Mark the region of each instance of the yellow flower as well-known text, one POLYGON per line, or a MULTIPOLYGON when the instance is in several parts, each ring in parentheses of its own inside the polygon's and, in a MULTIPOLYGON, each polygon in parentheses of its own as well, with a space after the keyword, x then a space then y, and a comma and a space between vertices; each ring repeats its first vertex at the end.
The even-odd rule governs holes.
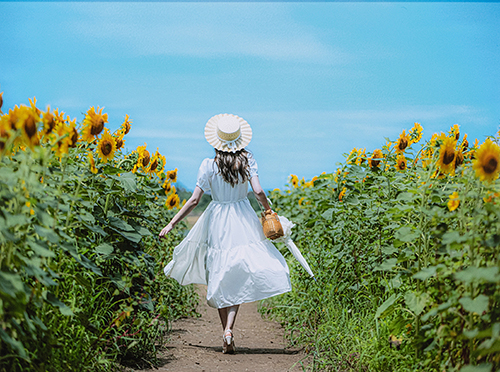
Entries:
POLYGON ((90 167, 91 172, 95 174, 99 171, 97 169, 96 167, 94 157, 92 152, 89 152, 87 156, 89 161, 90 167))
POLYGON ((447 204, 450 211, 453 211, 459 207, 460 201, 459 196, 457 192, 453 192, 450 196, 449 194, 449 200, 447 204))
POLYGON ((123 131, 124 135, 128 134, 131 128, 131 121, 129 119, 129 115, 127 115, 126 114, 125 119, 121 127, 123 131))
POLYGON ((178 195, 174 193, 171 193, 167 198, 165 206, 170 210, 174 208, 178 208, 178 207, 180 203, 180 199, 178 195))
POLYGON ((347 158, 347 164, 351 164, 357 155, 358 151, 358 149, 357 148, 353 148, 349 154, 347 158))
POLYGON ((310 180, 312 181, 305 182, 304 185, 304 186, 310 188, 308 187, 313 187, 314 185, 314 181, 310 180))
POLYGON ((76 123, 76 119, 67 126, 66 121, 60 121, 56 119, 56 125, 53 131, 51 132, 50 137, 56 139, 52 146, 53 151, 55 151, 58 157, 62 157, 63 155, 68 153, 70 147, 73 147, 78 139, 78 135, 75 127, 76 123))
POLYGON ((174 183, 177 181, 177 173, 178 169, 176 168, 175 170, 167 171, 167 179, 174 183))
POLYGON ((409 132, 410 140, 410 144, 417 143, 421 140, 422 136, 423 129, 420 123, 415 122, 414 125, 414 126, 409 132))
POLYGON ((370 168, 375 168, 379 165, 381 160, 379 159, 383 159, 383 154, 381 150, 379 149, 375 149, 372 154, 372 155, 368 160, 368 161, 370 168))
POLYGON ((114 138, 110 133, 108 129, 106 128, 98 143, 97 147, 97 151, 98 155, 101 159, 101 161, 105 163, 113 158, 116 150, 116 142, 114 138))
POLYGON ((346 191, 346 187, 344 187, 341 192, 340 192, 338 197, 340 202, 342 202, 344 195, 345 197, 346 191))
POLYGON ((395 148, 397 153, 402 153, 407 148, 410 143, 410 137, 405 132, 405 130, 403 130, 403 131, 400 135, 396 143, 396 144, 395 148))
POLYGON ((123 139, 125 134, 123 130, 117 130, 119 131, 115 131, 114 136, 116 144, 116 150, 118 150, 122 148, 124 146, 125 140, 123 139))
POLYGON ((397 159, 396 168, 400 171, 404 171, 407 167, 407 162, 405 156, 402 154, 400 154, 397 159))
POLYGON ((458 124, 454 124, 450 129, 449 136, 455 139, 455 141, 458 141, 459 137, 460 137, 459 126, 458 124))
POLYGON ((484 197, 483 200, 485 203, 489 203, 493 202, 493 204, 496 204, 496 202, 492 200, 495 198, 495 199, 499 197, 500 195, 500 193, 492 193, 494 194, 489 194, 488 197, 484 197))
POLYGON ((47 110, 43 115, 42 120, 43 126, 41 135, 42 134, 43 136, 47 136, 52 133, 52 132, 55 128, 56 124, 56 120, 54 116, 50 111, 50 105, 49 107, 48 105, 47 110))
POLYGON ((361 148, 357 150, 356 159, 355 161, 356 165, 360 165, 365 161, 366 157, 365 150, 366 150, 365 148, 361 149, 361 148))
POLYGON ((455 170, 459 167, 464 163, 464 157, 462 147, 459 147, 456 152, 455 155, 455 161, 454 166, 455 164, 455 170))
POLYGON ((150 175, 155 174, 158 167, 158 150, 153 156, 150 161, 149 163, 149 167, 147 167, 146 172, 150 175))
POLYGON ((37 124, 40 120, 40 118, 36 112, 36 111, 23 105, 24 106, 19 107, 17 114, 16 128, 21 130, 24 143, 25 144, 32 149, 34 146, 39 144, 39 141, 37 124))
POLYGON ((297 176, 292 174, 291 177, 291 182, 294 188, 298 187, 299 183, 299 180, 297 176))
POLYGON ((104 128, 104 124, 108 121, 108 114, 102 114, 103 108, 97 107, 97 112, 93 106, 87 112, 83 122, 82 139, 90 143, 102 132, 104 128))
POLYGON ((171 184, 169 179, 167 178, 162 185, 162 187, 164 190, 166 195, 168 195, 171 191, 173 187, 171 184))
POLYGON ((302 197, 301 199, 300 197, 298 204, 301 205, 302 205, 305 198, 306 197, 302 197))
POLYGON ((495 143, 488 138, 479 148, 476 153, 476 157, 473 162, 473 169, 475 170, 476 176, 480 178, 481 181, 486 181, 491 182, 495 180, 498 176, 500 171, 500 147, 495 143))
POLYGON ((455 168, 455 155, 456 139, 453 137, 445 137, 441 145, 440 149, 439 158, 437 164, 440 168, 440 172, 444 174, 454 174, 455 168))

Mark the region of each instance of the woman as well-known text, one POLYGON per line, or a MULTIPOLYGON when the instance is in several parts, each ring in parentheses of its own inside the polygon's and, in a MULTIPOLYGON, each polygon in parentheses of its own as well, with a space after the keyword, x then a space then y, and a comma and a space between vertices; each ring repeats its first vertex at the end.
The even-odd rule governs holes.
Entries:
POLYGON ((240 303, 252 302, 287 292, 291 290, 288 266, 283 257, 270 241, 265 238, 261 224, 247 197, 249 182, 257 199, 266 210, 270 209, 266 195, 259 182, 257 164, 252 154, 244 149, 252 138, 252 131, 248 123, 237 115, 221 114, 213 117, 206 123, 205 136, 207 140, 215 149, 215 159, 204 159, 199 169, 196 187, 191 197, 165 228, 159 234, 160 238, 169 233, 175 225, 190 213, 199 202, 204 192, 211 191, 212 201, 185 238, 174 250, 172 261, 163 269, 166 275, 175 279, 182 285, 197 283, 207 285, 207 301, 210 306, 217 308, 224 332, 223 339, 223 353, 234 353, 233 328, 240 303))

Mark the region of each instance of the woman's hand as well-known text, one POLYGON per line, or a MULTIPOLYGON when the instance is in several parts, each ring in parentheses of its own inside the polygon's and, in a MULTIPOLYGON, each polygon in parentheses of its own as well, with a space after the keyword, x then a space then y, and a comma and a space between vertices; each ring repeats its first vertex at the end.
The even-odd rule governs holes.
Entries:
POLYGON ((172 224, 170 223, 164 227, 161 231, 159 235, 159 237, 160 239, 166 236, 173 228, 172 224))

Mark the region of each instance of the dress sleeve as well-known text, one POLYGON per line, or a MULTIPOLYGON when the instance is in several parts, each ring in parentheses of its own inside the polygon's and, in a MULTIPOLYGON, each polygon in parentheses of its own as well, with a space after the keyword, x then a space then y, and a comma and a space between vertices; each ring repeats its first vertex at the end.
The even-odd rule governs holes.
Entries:
POLYGON ((207 157, 201 164, 198 173, 196 186, 200 187, 204 192, 206 192, 210 191, 209 174, 209 160, 207 157))
POLYGON ((250 178, 255 177, 253 176, 258 176, 258 166, 253 154, 249 153, 248 157, 248 161, 250 170, 250 178))

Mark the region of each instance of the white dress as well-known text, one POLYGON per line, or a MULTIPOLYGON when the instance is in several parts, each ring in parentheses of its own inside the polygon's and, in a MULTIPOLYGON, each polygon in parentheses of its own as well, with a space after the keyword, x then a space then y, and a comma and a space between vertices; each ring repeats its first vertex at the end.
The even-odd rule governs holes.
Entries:
MULTIPOLYGON (((212 201, 185 238, 174 250, 172 259, 164 269, 166 275, 175 279, 182 285, 194 283, 207 285, 207 302, 212 307, 221 308, 264 299, 290 291, 291 287, 288 267, 284 258, 271 242, 265 238, 260 221, 247 198, 248 182, 240 183, 233 187, 223 180, 213 159, 206 158, 201 164, 196 184, 205 192, 211 190, 212 201)), ((257 162, 249 153, 250 177, 257 176, 257 162)))

